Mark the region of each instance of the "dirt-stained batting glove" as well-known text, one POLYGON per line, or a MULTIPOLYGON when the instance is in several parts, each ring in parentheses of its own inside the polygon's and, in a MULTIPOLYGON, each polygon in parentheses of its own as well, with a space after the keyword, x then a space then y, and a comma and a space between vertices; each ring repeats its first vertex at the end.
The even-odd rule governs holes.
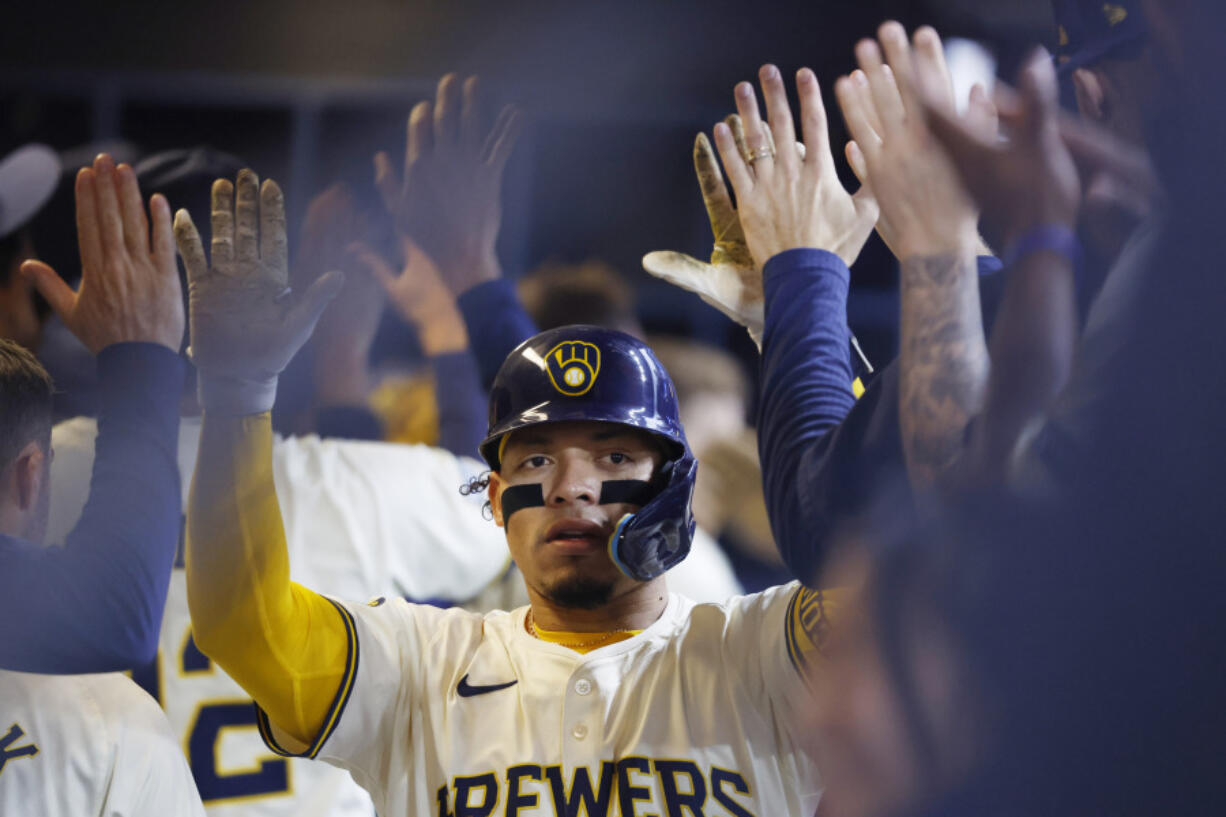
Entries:
POLYGON ((186 210, 179 210, 173 223, 177 246, 186 266, 189 290, 190 356, 197 368, 200 400, 205 412, 232 415, 262 414, 274 406, 278 376, 309 337, 321 313, 341 287, 344 277, 340 272, 325 273, 301 295, 289 290, 286 227, 283 193, 272 179, 261 185, 254 171, 243 169, 234 184, 221 178, 212 185, 211 257, 206 257, 198 231, 186 210))

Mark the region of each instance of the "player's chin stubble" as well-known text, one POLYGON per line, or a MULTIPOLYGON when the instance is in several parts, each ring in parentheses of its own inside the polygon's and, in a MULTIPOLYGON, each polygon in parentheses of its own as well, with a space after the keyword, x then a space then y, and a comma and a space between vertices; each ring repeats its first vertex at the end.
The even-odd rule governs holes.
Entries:
POLYGON ((550 602, 564 608, 588 610, 596 609, 607 604, 611 599, 614 588, 613 582, 592 577, 579 576, 566 579, 544 589, 542 593, 550 602))

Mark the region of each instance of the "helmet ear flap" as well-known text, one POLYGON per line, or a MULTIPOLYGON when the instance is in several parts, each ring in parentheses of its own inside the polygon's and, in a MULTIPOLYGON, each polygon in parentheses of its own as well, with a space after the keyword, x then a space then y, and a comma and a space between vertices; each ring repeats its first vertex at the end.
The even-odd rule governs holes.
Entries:
POLYGON ((683 560, 689 553, 696 525, 692 512, 692 499, 697 471, 697 460, 688 451, 681 457, 666 463, 660 468, 660 477, 663 484, 659 493, 636 513, 629 514, 620 521, 610 540, 610 557, 623 573, 639 581, 654 579, 683 560))

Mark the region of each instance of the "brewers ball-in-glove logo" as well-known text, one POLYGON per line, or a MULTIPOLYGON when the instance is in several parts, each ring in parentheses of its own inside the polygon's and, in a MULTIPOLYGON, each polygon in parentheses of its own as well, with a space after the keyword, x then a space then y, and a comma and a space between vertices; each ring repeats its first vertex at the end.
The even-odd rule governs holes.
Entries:
POLYGON ((562 394, 573 397, 585 394, 593 385, 600 369, 600 349, 594 344, 581 341, 564 341, 553 348, 545 356, 548 374, 553 385, 562 394))

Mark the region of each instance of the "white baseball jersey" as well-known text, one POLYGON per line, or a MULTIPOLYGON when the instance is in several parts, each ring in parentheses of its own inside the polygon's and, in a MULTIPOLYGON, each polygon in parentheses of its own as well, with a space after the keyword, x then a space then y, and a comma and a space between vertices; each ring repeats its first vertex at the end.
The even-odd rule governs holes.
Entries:
MULTIPOLYGON (((305 438, 277 438, 273 449, 274 477, 285 523, 293 580, 320 592, 348 599, 377 595, 449 602, 497 603, 524 597, 522 579, 509 568, 509 555, 503 531, 481 515, 485 496, 462 497, 457 488, 485 466, 434 447, 305 438)), ((192 640, 184 574, 181 562, 172 576, 161 632, 157 668, 137 673, 137 680, 159 699, 186 752, 209 817, 372 817, 371 799, 340 769, 272 755, 257 735, 254 705, 244 691, 196 648, 192 640)), ((79 517, 88 495, 97 426, 93 419, 79 418, 56 425, 52 435, 51 512, 47 541, 60 544, 79 517)), ((739 591, 728 563, 713 541, 697 539, 692 555, 668 577, 699 598, 728 598, 739 591)), ((185 418, 181 425, 178 457, 185 495, 195 466, 201 430, 199 418, 185 418)))
POLYGON ((672 593, 662 617, 636 637, 583 654, 533 637, 524 627, 527 608, 479 615, 460 610, 445 611, 395 600, 345 605, 351 629, 350 672, 314 746, 296 746, 261 715, 265 739, 277 752, 299 751, 349 770, 371 794, 381 817, 483 817, 655 815, 662 817, 811 817, 816 807, 821 785, 803 746, 807 696, 795 644, 822 630, 825 613, 821 597, 794 584, 716 604, 696 604, 672 593))
POLYGON ((121 674, 58 676, 0 671, 0 814, 57 817, 198 817, 205 815, 193 778, 164 714, 150 696, 121 674))

